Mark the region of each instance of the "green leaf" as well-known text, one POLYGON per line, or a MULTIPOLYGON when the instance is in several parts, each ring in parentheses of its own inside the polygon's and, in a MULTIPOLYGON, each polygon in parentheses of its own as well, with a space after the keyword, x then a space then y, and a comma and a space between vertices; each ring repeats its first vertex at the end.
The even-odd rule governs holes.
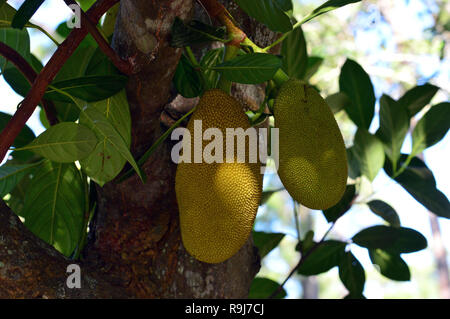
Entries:
POLYGON ((203 80, 200 73, 194 67, 186 56, 182 55, 179 61, 173 80, 178 93, 187 98, 191 98, 199 96, 203 90, 203 80))
POLYGON ((194 20, 184 23, 180 18, 176 17, 172 26, 170 44, 172 47, 176 47, 181 48, 186 46, 190 46, 196 44, 214 41, 225 41, 226 31, 224 27, 220 27, 218 28, 204 23, 200 21, 194 20))
POLYGON ((106 100, 87 105, 82 112, 80 119, 80 123, 90 127, 97 135, 99 142, 91 155, 84 159, 80 163, 84 171, 101 186, 110 181, 118 175, 128 159, 133 168, 138 172, 138 176, 144 176, 135 162, 129 150, 131 142, 131 119, 125 91, 121 91, 120 93, 106 100))
POLYGON ((314 56, 309 56, 308 58, 308 62, 304 78, 307 81, 309 81, 312 76, 317 72, 322 64, 324 59, 322 57, 314 56))
POLYGON ((98 46, 90 58, 89 62, 86 68, 84 75, 95 75, 99 76, 116 75, 120 75, 120 73, 111 61, 103 52, 98 46))
POLYGON ((293 10, 293 7, 292 0, 274 0, 276 5, 282 10, 285 12, 292 10, 293 10))
POLYGON ((355 148, 353 146, 351 147, 346 149, 348 166, 348 174, 350 178, 355 179, 360 176, 361 176, 361 172, 358 160, 358 158, 355 152, 355 148))
POLYGON ((398 103, 387 95, 383 95, 380 100, 380 110, 379 114, 380 118, 380 127, 376 134, 384 144, 386 154, 393 163, 397 163, 400 156, 400 151, 409 128, 409 121, 406 109, 404 109, 402 105, 398 103))
POLYGON ((41 163, 36 163, 24 165, 4 165, 0 166, 0 199, 2 198, 12 190, 13 190, 16 185, 20 182, 25 175, 31 173, 34 168, 41 163))
MULTIPOLYGON (((30 39, 27 30, 19 30, 11 28, 0 28, 0 42, 4 43, 21 55, 26 61, 31 62, 30 53, 30 39)), ((4 71, 6 69, 11 68, 15 68, 12 62, 8 62, 4 57, 0 55, 0 71, 4 71)))
POLYGON ((281 54, 283 57, 282 61, 283 69, 287 74, 291 78, 303 79, 307 69, 308 63, 307 47, 305 39, 304 34, 301 27, 298 27, 290 33, 282 43, 281 54))
POLYGON ((98 141, 96 136, 88 127, 71 122, 62 122, 50 127, 29 144, 21 148, 20 150, 30 150, 41 156, 46 158, 54 162, 67 163, 74 162, 82 159, 88 156, 93 150, 97 144, 98 141))
MULTIPOLYGON (((253 279, 250 289, 248 297, 250 299, 266 299, 271 296, 272 293, 277 290, 280 284, 268 278, 257 277, 253 279)), ((283 287, 278 294, 273 298, 277 299, 281 299, 286 296, 286 292, 283 287)))
POLYGON ((282 32, 289 32, 292 28, 292 24, 289 17, 285 13, 280 7, 284 7, 282 3, 277 3, 277 0, 235 0, 236 3, 250 16, 254 18, 258 21, 264 24, 273 31, 282 32))
POLYGON ((377 265, 377 269, 381 274, 390 279, 398 281, 410 281, 410 272, 408 266, 399 254, 392 254, 385 251, 381 249, 369 249, 369 255, 371 260, 374 265, 377 265))
POLYGON ((346 252, 339 265, 339 276, 342 282, 352 296, 358 295, 362 295, 364 289, 365 281, 365 273, 364 269, 360 263, 356 258, 351 252, 346 252))
POLYGON ((203 74, 205 85, 204 90, 208 90, 211 89, 216 88, 219 81, 219 76, 220 74, 216 71, 210 69, 222 61, 224 49, 219 47, 218 49, 210 50, 205 54, 200 62, 201 67, 204 69, 203 74))
POLYGON ((412 150, 410 156, 414 156, 420 153, 427 148, 437 143, 445 136, 449 129, 450 125, 450 102, 444 102, 439 104, 432 106, 430 110, 421 118, 415 127, 412 134, 412 150))
POLYGON ((427 247, 427 241, 423 235, 415 230, 410 228, 400 227, 394 227, 382 225, 377 225, 364 229, 356 234, 352 239, 355 244, 370 249, 376 249, 378 248, 394 254, 415 252, 423 249, 427 247))
POLYGON ((302 19, 303 24, 304 23, 320 15, 329 11, 337 9, 348 4, 355 3, 360 1, 362 0, 329 0, 317 8, 312 11, 306 18, 302 19))
POLYGON ((248 84, 258 84, 270 80, 281 66, 281 59, 271 54, 259 53, 252 53, 239 56, 229 61, 224 62, 210 69, 218 71, 227 79, 232 82, 248 84))
POLYGON ((398 101, 398 102, 403 108, 407 109, 409 117, 412 117, 419 112, 429 103, 439 89, 439 87, 426 83, 428 84, 417 86, 407 91, 398 101))
POLYGON ((374 114, 375 104, 375 98, 373 86, 369 76, 359 64, 351 59, 347 59, 341 69, 339 80, 340 91, 346 94, 350 98, 351 102, 345 109, 351 120, 360 128, 369 129, 374 114))
POLYGON ((343 215, 351 208, 352 204, 353 201, 355 197, 355 193, 356 189, 354 184, 350 184, 352 185, 347 185, 345 192, 343 196, 339 202, 335 205, 323 211, 323 213, 328 222, 334 222, 343 215))
POLYGON ((296 246, 295 250, 298 251, 303 254, 309 250, 313 247, 315 243, 314 240, 314 231, 312 230, 308 230, 308 231, 304 236, 303 240, 299 241, 296 246))
POLYGON ((346 243, 334 240, 328 240, 323 242, 313 251, 309 255, 305 257, 303 262, 298 269, 298 273, 305 276, 316 275, 325 272, 338 265, 341 261, 344 255, 345 251, 346 243))
POLYGON ((334 114, 335 114, 342 110, 346 107, 348 107, 351 102, 345 93, 339 92, 326 96, 325 100, 334 114))
POLYGON ((383 166, 385 158, 384 148, 382 142, 375 136, 371 134, 367 131, 363 129, 358 129, 355 135, 354 143, 353 148, 353 152, 358 162, 360 169, 361 174, 367 177, 371 181, 375 178, 379 171, 383 166))
POLYGON ((53 246, 59 251, 66 256, 70 256, 79 241, 84 220, 85 199, 83 182, 80 174, 74 164, 53 163, 49 161, 45 161, 39 167, 35 176, 26 190, 24 207, 21 213, 25 219, 25 225, 37 236, 53 246))
MULTIPOLYGON (((35 137, 35 135, 31 129, 26 125, 25 125, 20 132, 14 141, 12 145, 14 147, 22 147, 26 145, 32 141, 35 137)), ((1 112, 0 113, 0 131, 1 131, 6 127, 7 123, 11 120, 12 116, 8 114, 1 112)))
POLYGON ((69 58, 64 64, 57 74, 53 82, 54 83, 75 78, 79 78, 84 76, 92 57, 96 51, 96 47, 88 45, 86 42, 88 38, 86 37, 69 58), (80 45, 84 43, 86 45, 80 45))
MULTIPOLYGON (((450 218, 450 203, 446 196, 436 188, 436 182, 432 173, 423 161, 416 157, 414 157, 411 161, 406 169, 398 176, 393 179, 398 183, 419 202, 429 210, 440 217, 450 218)), ((393 177, 392 165, 388 160, 383 168, 389 176, 393 177)), ((401 156, 400 163, 403 163, 407 158, 406 154, 401 156)))
POLYGON ((284 188, 280 188, 280 189, 267 190, 262 192, 261 200, 260 205, 262 205, 266 203, 274 193, 284 190, 284 188))
POLYGON ((108 75, 106 76, 85 76, 78 78, 74 78, 57 82, 53 82, 50 88, 48 88, 44 97, 50 100, 66 102, 70 102, 72 100, 58 91, 63 91, 73 96, 88 102, 91 102, 103 100, 117 93, 124 88, 128 80, 127 76, 117 75, 108 75), (53 88, 59 89, 57 91, 53 88))
POLYGON ((269 233, 265 232, 253 231, 253 238, 254 244, 258 249, 261 259, 263 258, 279 244, 284 237, 286 235, 282 233, 269 233))
POLYGON ((12 21, 11 25, 13 28, 22 29, 28 22, 34 14, 39 8, 45 0, 25 0, 19 8, 12 21))
POLYGON ((395 227, 400 227, 401 223, 400 224, 400 219, 396 211, 388 204, 380 200, 373 200, 367 203, 371 211, 377 215, 382 218, 392 226, 395 227))

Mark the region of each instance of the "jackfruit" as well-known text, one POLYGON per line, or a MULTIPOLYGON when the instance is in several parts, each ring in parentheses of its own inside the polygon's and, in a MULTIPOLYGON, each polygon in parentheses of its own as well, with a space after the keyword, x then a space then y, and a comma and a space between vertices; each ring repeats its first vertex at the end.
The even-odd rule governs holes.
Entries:
MULTIPOLYGON (((215 142, 222 143, 222 149, 215 147, 215 155, 222 155, 223 162, 215 161, 207 163, 204 159, 199 163, 194 162, 194 145, 183 144, 183 154, 190 146, 191 154, 191 163, 180 162, 177 167, 175 182, 176 197, 178 202, 181 236, 184 247, 194 258, 207 263, 220 263, 233 256, 244 244, 250 235, 261 197, 262 189, 262 178, 260 162, 250 163, 248 154, 249 148, 249 140, 245 138, 245 161, 238 162, 236 138, 234 145, 234 157, 229 156, 232 162, 227 162, 226 153, 226 128, 241 128, 246 131, 250 126, 248 119, 238 101, 220 89, 213 89, 205 92, 198 103, 197 108, 190 119, 187 126, 193 141, 195 120, 202 120, 202 135, 208 128, 216 128, 222 133, 214 136, 215 142)), ((202 151, 206 150, 205 146, 213 142, 202 139, 202 151)), ((183 137, 183 143, 190 140, 183 137)))
POLYGON ((309 208, 321 210, 326 209, 336 204, 344 194, 348 173, 346 151, 342 135, 331 110, 319 93, 313 88, 300 80, 290 79, 282 85, 275 100, 274 107, 274 124, 279 130, 279 161, 278 174, 283 184, 294 200, 309 208))

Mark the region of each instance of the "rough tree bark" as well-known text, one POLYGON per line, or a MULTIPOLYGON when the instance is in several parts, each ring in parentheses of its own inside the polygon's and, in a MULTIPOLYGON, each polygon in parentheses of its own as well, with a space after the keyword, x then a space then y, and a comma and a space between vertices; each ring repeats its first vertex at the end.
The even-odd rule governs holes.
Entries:
MULTIPOLYGON (((0 219, 7 222, 0 223, 0 297, 99 298, 116 297, 147 298, 242 298, 247 296, 251 281, 259 269, 259 258, 250 238, 238 253, 226 262, 214 265, 198 262, 187 254, 183 247, 179 232, 178 211, 174 190, 174 179, 176 167, 170 157, 172 143, 169 139, 148 160, 143 167, 149 179, 144 186, 136 175, 120 183, 113 181, 98 189, 98 207, 91 230, 89 242, 83 254, 82 275, 82 289, 66 289, 66 265, 72 263, 36 238, 23 227, 21 223, 5 205, 0 205, 0 219)), ((122 0, 113 40, 113 47, 121 57, 134 59, 140 71, 129 79, 127 90, 132 118, 132 153, 137 159, 147 150, 166 128, 160 121, 164 106, 172 106, 185 113, 193 105, 193 101, 174 96, 171 86, 171 81, 182 50, 169 47, 170 28, 175 17, 190 19, 194 13, 205 16, 205 12, 192 0, 122 0)), ((263 45, 272 42, 277 36, 242 13, 233 1, 223 1, 246 33, 257 43, 263 45)), ((262 96, 260 88, 239 85, 233 88, 233 94, 250 107, 257 105, 262 96)))

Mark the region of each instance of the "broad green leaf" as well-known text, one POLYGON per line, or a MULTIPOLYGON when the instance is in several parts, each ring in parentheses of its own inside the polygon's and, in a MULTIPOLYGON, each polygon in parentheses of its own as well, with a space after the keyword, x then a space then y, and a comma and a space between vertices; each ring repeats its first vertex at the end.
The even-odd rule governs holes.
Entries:
MULTIPOLYGON (((9 193, 9 197, 6 201, 7 205, 12 209, 15 214, 22 216, 22 212, 28 187, 31 183, 34 176, 35 170, 30 170, 27 174, 26 173, 9 193)), ((35 163, 38 165, 43 164, 40 162, 35 163)))
POLYGON ((364 289, 365 281, 365 273, 364 269, 360 263, 356 258, 351 252, 345 252, 344 256, 339 264, 339 276, 342 282, 347 289, 351 295, 361 295, 364 289))
MULTIPOLYGON (((31 62, 30 53, 30 39, 27 30, 19 30, 11 28, 0 28, 0 41, 13 49, 23 57, 26 61, 31 62)), ((9 62, 0 54, 0 71, 4 71, 4 69, 11 68, 16 68, 12 63, 13 62, 9 62)))
POLYGON ((79 240, 84 220, 85 199, 84 192, 84 185, 79 172, 74 164, 53 163, 49 161, 44 161, 44 163, 37 168, 36 174, 27 188, 25 196, 25 202, 21 214, 25 219, 25 225, 37 236, 53 246, 59 251, 66 256, 70 256, 74 250, 79 240))
POLYGON ((400 151, 409 128, 409 121, 406 109, 404 109, 402 105, 398 103, 387 95, 383 95, 380 100, 380 110, 379 114, 380 118, 380 127, 376 134, 384 144, 386 156, 387 155, 393 163, 397 163, 400 156, 400 151))
POLYGON ((325 100, 334 114, 335 114, 347 107, 348 107, 351 102, 350 101, 346 94, 341 92, 337 92, 326 97, 325 100))
MULTIPOLYGON (((414 157, 411 161, 406 169, 398 176, 394 180, 398 183, 419 202, 429 210, 440 217, 450 218, 450 203, 446 196, 436 188, 436 182, 432 173, 423 161, 416 157, 414 157)), ((383 168, 389 176, 393 177, 392 165, 388 160, 383 168)), ((400 163, 403 163, 406 159, 407 155, 402 155, 400 163)))
POLYGON ((301 27, 299 27, 294 30, 290 32, 286 39, 282 43, 281 54, 283 57, 282 61, 283 69, 287 74, 291 78, 303 79, 307 69, 308 63, 307 47, 305 39, 304 34, 301 27))
POLYGON ((292 24, 289 17, 285 13, 279 6, 283 7, 283 3, 277 3, 278 0, 235 0, 236 3, 250 16, 254 18, 258 21, 264 24, 273 31, 282 32, 289 32, 292 28, 292 24))
POLYGON ((353 185, 347 185, 345 192, 343 196, 339 202, 335 205, 323 211, 323 213, 328 222, 334 222, 343 215, 351 208, 353 200, 354 200, 355 196, 355 192, 356 190, 355 185, 351 184, 353 185))
POLYGON ((361 176, 361 172, 359 164, 358 158, 355 152, 355 148, 353 146, 351 147, 346 149, 348 166, 348 174, 350 178, 355 179, 360 176, 361 176))
POLYGON ((282 10, 285 12, 292 10, 293 10, 293 7, 292 0, 274 0, 276 5, 282 10))
POLYGON ((375 178, 379 171, 383 166, 385 158, 384 148, 382 142, 375 136, 371 134, 367 131, 363 129, 358 129, 355 136, 353 148, 353 153, 357 159, 359 166, 361 174, 367 177, 371 181, 375 178))
MULTIPOLYGON (((35 137, 35 135, 31 129, 26 125, 25 125, 20 132, 14 141, 12 145, 12 146, 17 147, 22 147, 26 145, 32 141, 35 137)), ((1 112, 0 113, 0 131, 2 131, 12 117, 11 115, 1 112)))
POLYGON ((50 127, 29 144, 21 148, 20 150, 30 150, 54 162, 63 163, 68 163, 83 159, 91 153, 97 144, 98 140, 94 132, 85 126, 71 122, 62 122, 50 127))
POLYGON ((182 55, 180 59, 174 76, 173 81, 178 92, 183 96, 187 98, 191 98, 199 96, 203 90, 203 80, 199 71, 195 69, 189 60, 185 55, 182 55))
POLYGON ((199 21, 195 20, 185 23, 180 19, 176 17, 172 26, 170 44, 173 47, 177 47, 181 48, 186 46, 190 46, 196 44, 214 41, 225 41, 226 33, 225 28, 221 27, 217 28, 199 21))
POLYGON ((314 56, 309 56, 308 58, 308 62, 304 78, 307 82, 319 69, 322 64, 324 59, 322 57, 314 56))
POLYGON ((315 243, 314 240, 314 231, 312 230, 308 230, 308 231, 304 236, 304 238, 300 241, 302 242, 298 242, 295 249, 303 254, 312 248, 315 243))
POLYGON ((386 277, 393 280, 400 281, 410 281, 410 272, 408 266, 399 254, 392 254, 385 251, 381 249, 369 249, 369 255, 372 262, 376 267, 379 272, 386 277))
POLYGON ((398 101, 398 102, 403 108, 407 109, 409 117, 412 117, 419 112, 428 104, 439 89, 439 87, 426 83, 428 84, 417 86, 411 89, 404 94, 398 101))
POLYGON ((22 29, 28 22, 34 14, 39 8, 45 0, 25 0, 19 8, 13 19, 11 23, 12 28, 22 29))
POLYGON ((377 225, 362 230, 355 235, 352 239, 355 244, 370 249, 376 249, 378 248, 394 254, 415 252, 423 249, 427 247, 427 241, 423 235, 415 230, 410 228, 400 227, 394 227, 382 225, 377 225))
POLYGON ((253 238, 254 244, 258 249, 261 259, 263 258, 279 244, 284 237, 286 235, 282 233, 269 233, 265 232, 255 231, 253 233, 253 238))
POLYGON ((303 19, 302 18, 302 23, 304 23, 320 15, 329 11, 337 9, 348 4, 355 3, 360 1, 362 0, 329 0, 317 8, 312 11, 308 16, 303 19))
POLYGON ((76 121, 79 117, 80 111, 78 107, 73 103, 69 103, 58 101, 54 101, 54 104, 59 121, 64 122, 72 122, 76 121))
MULTIPOLYGON (((4 0, 0 0, 0 28, 11 27, 11 24, 17 11, 4 0)), ((37 28, 35 29, 39 29, 41 28, 29 22, 25 24, 26 27, 37 28)), ((21 31, 23 30, 19 30, 17 31, 21 31)))
POLYGON ((267 190, 262 192, 261 200, 260 205, 262 205, 266 203, 274 193, 284 190, 284 188, 279 188, 281 189, 267 190))
POLYGON ((396 227, 400 227, 400 219, 396 211, 388 204, 380 200, 373 200, 367 203, 371 211, 382 218, 390 224, 391 226, 396 227))
POLYGON ((346 244, 347 243, 334 240, 327 240, 322 243, 314 250, 307 256, 305 257, 303 262, 298 269, 298 273, 305 276, 316 275, 325 272, 338 265, 341 261, 344 256, 346 244))
POLYGON ((345 109, 351 120, 360 128, 369 129, 374 114, 375 104, 375 98, 373 86, 369 76, 359 64, 351 59, 347 59, 341 69, 339 80, 340 91, 347 95, 351 102, 345 109))
POLYGON ((129 161, 140 177, 143 178, 143 174, 129 151, 131 140, 131 122, 126 94, 122 91, 110 99, 93 104, 88 104, 83 110, 80 116, 80 123, 90 127, 97 135, 99 142, 90 156, 80 162, 84 171, 101 186, 105 183, 115 178, 122 169, 126 161, 129 161))
POLYGON ((224 62, 210 69, 218 71, 228 80, 234 82, 246 84, 258 84, 272 79, 275 74, 282 64, 280 59, 272 54, 258 53, 252 53, 239 56, 229 61, 224 62))
MULTIPOLYGON (((53 82, 54 83, 75 78, 79 78, 84 76, 91 59, 94 54, 96 50, 96 46, 87 45, 81 45, 81 43, 65 63, 56 76, 53 82)), ((82 42, 82 44, 89 38, 87 36, 82 42)))
MULTIPOLYGON (((3 76, 5 80, 15 92, 22 96, 26 96, 31 87, 31 85, 22 73, 15 67, 6 67, 3 71, 3 76)), ((40 72, 43 67, 41 62, 32 54, 29 54, 28 61, 32 67, 37 73, 40 72)))
POLYGON ((120 75, 120 73, 111 61, 103 52, 98 46, 90 58, 89 62, 86 68, 84 75, 88 76, 93 75, 99 76, 116 75, 120 75))
POLYGON ((430 110, 421 118, 415 127, 412 134, 412 147, 411 156, 414 156, 420 153, 427 148, 437 143, 445 136, 449 129, 450 125, 450 102, 444 102, 439 104, 432 106, 430 110))
POLYGON ((21 180, 25 175, 30 173, 36 166, 40 164, 39 162, 31 164, 23 165, 4 165, 0 166, 0 199, 10 192, 21 180))
POLYGON ((103 100, 117 93, 124 88, 128 80, 127 76, 117 75, 108 75, 106 76, 85 76, 78 78, 74 78, 57 82, 53 82, 44 95, 45 98, 51 100, 65 102, 73 102, 65 95, 59 92, 63 91, 70 95, 88 102, 93 102, 103 100))
POLYGON ((218 83, 220 74, 216 71, 209 69, 218 64, 222 61, 223 53, 224 51, 222 47, 217 49, 211 50, 205 54, 199 64, 204 68, 203 74, 205 90, 216 88, 218 83))
MULTIPOLYGON (((253 279, 249 292, 248 299, 266 299, 271 296, 271 294, 277 290, 280 284, 268 278, 257 277, 253 279)), ((286 292, 283 287, 280 292, 273 298, 277 299, 281 299, 286 296, 286 292)))

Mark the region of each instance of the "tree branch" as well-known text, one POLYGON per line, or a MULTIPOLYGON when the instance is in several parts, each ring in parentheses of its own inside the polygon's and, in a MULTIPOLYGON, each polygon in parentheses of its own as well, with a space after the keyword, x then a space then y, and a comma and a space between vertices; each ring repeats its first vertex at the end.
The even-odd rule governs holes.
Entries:
MULTIPOLYGON (((38 75, 33 83, 31 88, 21 105, 12 118, 0 134, 0 161, 4 158, 9 148, 34 111, 37 105, 42 98, 45 92, 47 87, 67 60, 75 50, 87 34, 87 30, 83 28, 73 30, 62 44, 57 49, 49 61, 38 75)), ((90 20, 97 22, 104 13, 120 0, 99 0, 86 12, 90 20)))
MULTIPOLYGON (((32 85, 36 78, 37 74, 28 62, 17 52, 12 48, 5 44, 0 41, 0 55, 4 56, 7 60, 13 63, 20 72, 24 75, 28 82, 32 85)), ((52 102, 46 100, 42 100, 42 104, 48 120, 51 126, 58 122, 56 115, 56 110, 52 102)))
POLYGON ((128 297, 122 289, 112 285, 104 279, 96 270, 80 265, 81 288, 69 289, 66 283, 70 273, 67 273, 67 265, 76 263, 66 258, 49 245, 39 239, 27 229, 19 219, 7 206, 4 201, 0 200, 0 238, 0 298, 124 298, 128 297))
MULTIPOLYGON (((108 57, 118 70, 127 75, 131 75, 136 71, 133 66, 133 64, 129 61, 121 59, 112 48, 97 28, 95 24, 84 11, 80 7, 81 21, 82 28, 85 28, 92 36, 97 43, 104 54, 108 57)), ((73 5, 80 6, 73 0, 64 0, 68 6, 73 5)))

